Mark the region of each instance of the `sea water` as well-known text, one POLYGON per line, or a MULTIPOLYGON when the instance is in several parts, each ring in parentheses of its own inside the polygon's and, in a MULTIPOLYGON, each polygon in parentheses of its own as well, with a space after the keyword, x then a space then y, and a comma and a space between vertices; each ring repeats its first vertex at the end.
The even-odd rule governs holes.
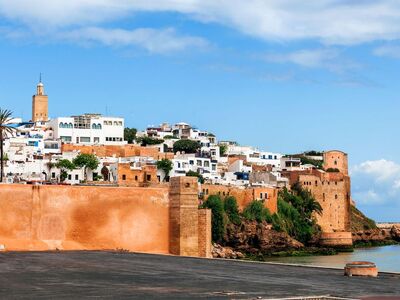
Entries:
POLYGON ((343 268, 346 263, 353 261, 367 261, 375 263, 380 271, 391 272, 400 272, 400 245, 394 245, 390 246, 377 247, 365 248, 358 248, 353 251, 355 252, 341 253, 337 255, 327 256, 314 256, 292 257, 277 257, 268 258, 267 261, 294 264, 310 265, 339 268, 343 268))

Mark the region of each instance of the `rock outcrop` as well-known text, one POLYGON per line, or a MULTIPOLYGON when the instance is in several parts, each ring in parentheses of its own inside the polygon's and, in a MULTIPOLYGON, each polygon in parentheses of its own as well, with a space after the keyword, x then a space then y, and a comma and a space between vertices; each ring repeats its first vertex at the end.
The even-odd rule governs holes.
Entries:
POLYGON ((371 230, 366 230, 355 232, 353 232, 353 242, 358 243, 356 242, 367 243, 379 243, 387 241, 390 241, 394 239, 393 237, 392 230, 390 229, 369 229, 371 230))
POLYGON ((280 251, 296 250, 304 247, 304 245, 283 232, 278 232, 272 229, 270 224, 264 223, 258 223, 255 221, 245 221, 240 225, 229 224, 227 228, 225 240, 226 242, 226 246, 230 247, 240 252, 249 253, 270 253, 280 251))
POLYGON ((242 252, 233 250, 231 247, 224 247, 218 244, 213 244, 212 253, 213 258, 217 258, 234 259, 243 259, 245 256, 242 252))
POLYGON ((400 226, 393 226, 390 231, 393 241, 394 240, 398 242, 400 242, 400 226))

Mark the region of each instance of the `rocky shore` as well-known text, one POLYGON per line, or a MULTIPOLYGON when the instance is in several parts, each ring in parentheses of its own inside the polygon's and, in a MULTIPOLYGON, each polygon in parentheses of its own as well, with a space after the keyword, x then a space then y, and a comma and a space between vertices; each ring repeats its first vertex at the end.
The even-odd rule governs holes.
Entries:
POLYGON ((274 231, 271 225, 265 222, 259 223, 255 221, 246 221, 239 225, 228 224, 223 245, 215 244, 213 246, 212 254, 214 258, 240 259, 247 258, 258 260, 262 260, 262 257, 276 255, 291 255, 291 253, 300 253, 301 251, 316 250, 316 248, 311 249, 306 247, 300 242, 292 238, 287 233, 274 231))
MULTIPOLYGON (((305 245, 293 238, 284 232, 279 232, 272 229, 272 225, 265 222, 250 221, 242 218, 239 226, 232 223, 227 224, 224 238, 222 244, 213 244, 212 254, 214 258, 263 260, 265 257, 276 256, 293 256, 316 255, 333 255, 346 249, 333 249, 319 246, 319 236, 316 235, 305 245)), ((393 226, 390 228, 378 228, 373 220, 369 219, 359 210, 354 207, 352 209, 352 234, 354 247, 382 246, 400 243, 400 226, 393 226)), ((352 249, 347 249, 347 251, 352 251, 352 249)))
POLYGON ((377 246, 384 245, 395 244, 400 242, 400 226, 393 226, 390 228, 386 228, 382 229, 378 228, 358 231, 353 233, 353 241, 355 246, 377 246))

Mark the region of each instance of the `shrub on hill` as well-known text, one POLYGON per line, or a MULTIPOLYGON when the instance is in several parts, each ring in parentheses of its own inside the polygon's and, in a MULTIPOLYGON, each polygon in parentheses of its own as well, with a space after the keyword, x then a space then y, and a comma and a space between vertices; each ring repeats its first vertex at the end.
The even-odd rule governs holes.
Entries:
POLYGON ((233 196, 229 196, 225 198, 224 203, 224 209, 227 216, 230 222, 236 225, 238 225, 241 223, 239 210, 238 205, 236 200, 233 196))
POLYGON ((254 200, 248 204, 243 211, 242 216, 247 220, 254 221, 254 220, 260 223, 264 221, 270 223, 272 222, 272 218, 271 214, 268 209, 264 207, 264 202, 259 200, 254 200))
POLYGON ((203 184, 204 183, 204 179, 202 175, 197 172, 192 171, 188 171, 186 174, 186 176, 193 177, 197 177, 199 182, 199 183, 203 184))
POLYGON ((221 199, 218 195, 211 195, 204 202, 201 207, 203 208, 207 208, 211 209, 212 217, 212 241, 218 243, 222 242, 224 237, 226 226, 225 214, 223 201, 221 199))
POLYGON ((315 218, 314 213, 322 214, 322 209, 320 205, 313 197, 310 192, 302 188, 300 184, 295 184, 290 191, 284 189, 278 193, 278 213, 272 216, 273 229, 280 231, 283 231, 289 234, 290 236, 303 243, 309 242, 314 234, 318 233, 320 230, 315 218))
POLYGON ((141 146, 154 145, 162 144, 164 141, 163 139, 159 139, 146 136, 144 136, 136 139, 139 144, 140 142, 141 146))
POLYGON ((180 152, 191 153, 196 153, 200 148, 201 147, 199 142, 197 141, 190 140, 186 139, 182 139, 177 141, 176 141, 173 146, 174 153, 180 152))

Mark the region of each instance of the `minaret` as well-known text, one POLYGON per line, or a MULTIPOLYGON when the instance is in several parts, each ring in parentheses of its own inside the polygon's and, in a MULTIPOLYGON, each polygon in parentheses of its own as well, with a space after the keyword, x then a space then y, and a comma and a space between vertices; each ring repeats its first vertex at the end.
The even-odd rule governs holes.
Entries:
POLYGON ((48 97, 44 92, 44 86, 41 80, 41 76, 40 75, 40 80, 37 86, 37 90, 36 95, 33 95, 32 102, 32 121, 34 122, 43 121, 47 121, 48 119, 48 97))

